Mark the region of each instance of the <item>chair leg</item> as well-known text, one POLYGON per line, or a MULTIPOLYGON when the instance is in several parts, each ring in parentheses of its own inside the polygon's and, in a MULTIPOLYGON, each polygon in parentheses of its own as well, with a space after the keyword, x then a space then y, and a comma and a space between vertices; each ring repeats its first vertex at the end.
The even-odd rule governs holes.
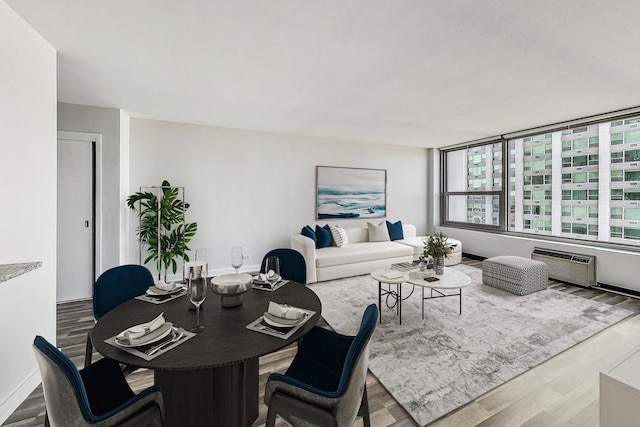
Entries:
POLYGON ((85 359, 84 366, 85 368, 91 365, 93 348, 91 339, 92 335, 92 332, 93 328, 90 328, 87 334, 86 346, 85 355, 85 359))
POLYGON ((368 401, 366 382, 365 384, 362 399, 358 415, 362 417, 364 427, 370 427, 370 421, 368 401))
POLYGON ((277 414, 272 405, 271 404, 268 408, 267 417, 265 426, 268 427, 274 427, 277 414))

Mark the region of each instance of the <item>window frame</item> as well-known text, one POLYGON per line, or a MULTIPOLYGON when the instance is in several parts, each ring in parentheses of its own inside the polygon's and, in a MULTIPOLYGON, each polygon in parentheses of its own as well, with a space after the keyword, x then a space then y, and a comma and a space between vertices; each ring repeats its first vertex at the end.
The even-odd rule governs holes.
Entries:
MULTIPOLYGON (((508 162, 508 154, 505 140, 501 138, 492 140, 450 149, 444 149, 440 151, 440 202, 440 222, 442 226, 448 226, 467 229, 487 231, 506 231, 506 215, 505 208, 508 183, 508 169, 506 169, 508 162), (446 191, 447 187, 447 153, 468 149, 480 146, 490 146, 497 143, 501 143, 501 156, 500 160, 502 165, 501 178, 502 181, 501 190, 465 191, 446 191), (497 225, 491 224, 456 221, 448 219, 449 205, 449 200, 451 196, 498 196, 498 203, 499 209, 497 225)), ((492 159, 496 158, 494 153, 492 159)))
MULTIPOLYGON (((610 234, 612 240, 607 241, 597 240, 597 234, 591 234, 593 229, 603 224, 588 223, 586 236, 595 236, 594 240, 565 236, 565 230, 561 230, 560 234, 539 234, 511 229, 513 217, 509 213, 514 210, 509 204, 510 187, 512 178, 510 174, 512 164, 509 157, 509 140, 531 137, 536 135, 550 133, 583 127, 588 130, 590 126, 610 123, 613 127, 618 122, 640 117, 640 106, 538 127, 446 147, 439 148, 440 154, 439 186, 440 192, 440 225, 447 227, 497 233, 534 239, 564 242, 604 248, 629 250, 640 253, 640 237, 633 239, 637 244, 631 242, 620 242, 627 234, 625 227, 611 224, 605 234, 610 234), (454 151, 463 150, 479 146, 489 146, 496 143, 502 143, 501 158, 502 167, 501 176, 502 190, 472 191, 447 191, 447 154, 454 151), (489 195, 498 197, 498 225, 448 220, 449 200, 451 196, 470 196, 489 195)), ((634 200, 640 201, 640 196, 632 198, 627 196, 627 191, 611 189, 610 202, 634 200), (617 191, 621 191, 623 195, 613 195, 617 191)), ((599 147, 601 143, 599 136, 587 136, 587 151, 599 147)), ((626 131, 621 133, 621 140, 616 145, 615 133, 611 133, 610 147, 626 143, 626 131)), ((587 166, 599 165, 600 161, 599 157, 587 155, 587 166)), ((588 218, 598 218, 604 215, 610 216, 610 212, 598 210, 597 217, 588 214, 588 218)), ((610 164, 616 163, 613 156, 616 151, 611 151, 610 164)), ((621 152, 621 162, 625 160, 625 153, 621 152)), ((637 189, 633 188, 638 193, 640 189, 640 184, 637 189)), ((589 178, 587 184, 594 182, 589 178)), ((640 126, 633 130, 640 131, 640 126)), ((573 148, 573 139, 570 146, 573 148)), ((560 200, 566 200, 562 196, 560 200)))

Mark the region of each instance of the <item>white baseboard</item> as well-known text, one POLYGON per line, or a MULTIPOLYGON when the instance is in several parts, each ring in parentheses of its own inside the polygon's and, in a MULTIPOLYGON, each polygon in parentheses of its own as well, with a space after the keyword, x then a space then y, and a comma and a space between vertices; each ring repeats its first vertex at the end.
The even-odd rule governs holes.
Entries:
POLYGON ((41 382, 41 379, 39 369, 37 369, 28 376, 22 384, 7 397, 4 401, 0 403, 0 424, 4 423, 9 417, 35 389, 41 382))

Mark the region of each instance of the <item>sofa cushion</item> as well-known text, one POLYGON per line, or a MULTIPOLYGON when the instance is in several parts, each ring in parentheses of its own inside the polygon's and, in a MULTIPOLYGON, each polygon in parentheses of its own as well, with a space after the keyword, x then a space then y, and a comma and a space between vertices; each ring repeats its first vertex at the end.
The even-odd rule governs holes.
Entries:
POLYGON ((316 246, 318 249, 327 247, 331 246, 332 242, 332 236, 328 225, 325 225, 325 227, 321 227, 318 225, 316 225, 316 231, 315 229, 317 239, 316 246))
POLYGON ((388 230, 389 236, 391 241, 400 240, 404 238, 403 230, 403 226, 401 221, 397 221, 396 223, 392 223, 388 221, 386 221, 386 225, 388 230))
POLYGON ((368 242, 369 240, 368 231, 368 227, 344 227, 348 237, 349 244, 356 243, 368 242))
POLYGON ((367 223, 369 238, 369 242, 377 242, 390 241, 389 234, 385 221, 384 221, 377 225, 369 222, 367 223))
POLYGON ((320 268, 325 267, 376 260, 408 256, 412 256, 412 248, 406 245, 401 245, 394 242, 366 242, 362 243, 351 243, 341 248, 335 247, 328 247, 316 252, 316 267, 320 268))
POLYGON ((337 225, 330 225, 330 229, 333 240, 333 242, 337 247, 341 247, 345 245, 349 242, 347 234, 345 230, 341 226, 337 225))
POLYGON ((313 240, 315 245, 317 246, 317 239, 315 231, 309 226, 307 225, 301 230, 301 234, 313 240))

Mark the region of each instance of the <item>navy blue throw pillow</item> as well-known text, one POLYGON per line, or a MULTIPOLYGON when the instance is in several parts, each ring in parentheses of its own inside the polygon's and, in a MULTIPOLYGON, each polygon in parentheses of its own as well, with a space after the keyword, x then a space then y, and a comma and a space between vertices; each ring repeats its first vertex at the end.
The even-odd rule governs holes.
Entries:
POLYGON ((314 245, 317 245, 317 239, 316 234, 312 228, 310 226, 306 225, 306 226, 302 228, 301 233, 302 235, 307 237, 313 240, 314 241, 314 245))
POLYGON ((386 221, 387 228, 389 233, 389 236, 391 241, 404 239, 402 223, 401 221, 398 221, 394 224, 388 221, 386 221))
POLYGON ((332 236, 328 225, 321 227, 317 225, 315 231, 317 239, 316 248, 322 248, 331 246, 332 242, 332 236))

